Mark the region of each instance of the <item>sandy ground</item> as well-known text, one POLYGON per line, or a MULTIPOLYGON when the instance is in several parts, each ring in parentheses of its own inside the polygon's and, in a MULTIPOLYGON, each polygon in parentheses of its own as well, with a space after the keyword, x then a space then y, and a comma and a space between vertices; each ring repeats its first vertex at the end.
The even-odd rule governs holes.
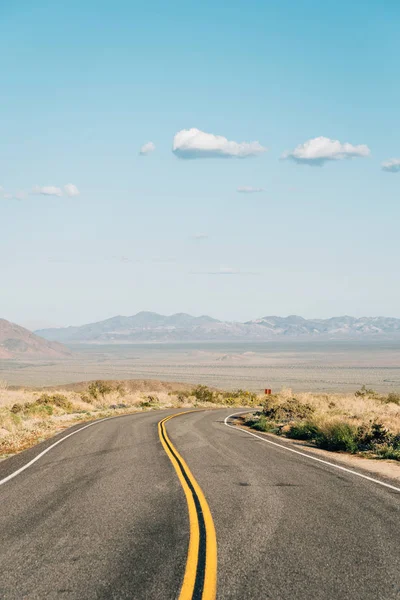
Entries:
POLYGON ((0 360, 0 378, 12 385, 57 385, 93 379, 131 379, 136 378, 186 382, 196 382, 224 389, 241 388, 256 391, 271 388, 275 391, 287 386, 296 391, 354 392, 364 384, 383 393, 400 389, 400 343, 388 342, 369 344, 354 342, 314 343, 229 344, 192 344, 170 345, 164 344, 125 346, 75 346, 75 356, 69 360, 40 362, 0 360))

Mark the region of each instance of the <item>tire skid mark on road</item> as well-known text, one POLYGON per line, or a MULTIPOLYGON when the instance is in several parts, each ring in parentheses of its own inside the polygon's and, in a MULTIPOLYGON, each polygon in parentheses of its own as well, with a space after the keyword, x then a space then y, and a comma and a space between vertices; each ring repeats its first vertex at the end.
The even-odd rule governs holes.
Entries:
POLYGON ((215 600, 216 596, 217 561, 217 546, 215 529, 211 513, 204 495, 201 489, 183 458, 176 449, 169 438, 165 426, 166 422, 173 418, 196 411, 187 411, 163 418, 158 424, 159 436, 164 449, 173 465, 185 493, 188 508, 190 529, 187 562, 180 594, 178 600, 215 600))

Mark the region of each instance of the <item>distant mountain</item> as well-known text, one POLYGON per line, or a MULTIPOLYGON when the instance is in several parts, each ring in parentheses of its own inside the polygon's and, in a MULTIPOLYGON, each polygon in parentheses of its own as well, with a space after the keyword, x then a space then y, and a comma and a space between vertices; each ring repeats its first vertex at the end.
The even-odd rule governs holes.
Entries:
POLYGON ((30 358, 63 358, 71 355, 70 350, 58 343, 45 340, 22 327, 3 319, 0 319, 0 359, 10 359, 23 357, 30 358))
POLYGON ((357 318, 348 316, 334 317, 327 319, 305 319, 296 315, 292 315, 288 317, 282 317, 270 316, 245 323, 251 325, 256 324, 265 327, 271 335, 288 336, 316 336, 342 338, 377 337, 377 336, 386 337, 400 336, 400 319, 381 317, 367 317, 357 318))
POLYGON ((359 319, 347 316, 325 319, 307 319, 294 315, 286 317, 268 316, 244 323, 219 321, 208 316, 196 317, 183 313, 166 316, 150 312, 141 312, 130 317, 118 316, 103 321, 75 327, 44 329, 37 331, 36 334, 48 340, 66 343, 96 343, 100 344, 119 343, 158 342, 233 341, 259 341, 279 339, 321 339, 400 338, 400 319, 380 317, 364 317, 359 319))

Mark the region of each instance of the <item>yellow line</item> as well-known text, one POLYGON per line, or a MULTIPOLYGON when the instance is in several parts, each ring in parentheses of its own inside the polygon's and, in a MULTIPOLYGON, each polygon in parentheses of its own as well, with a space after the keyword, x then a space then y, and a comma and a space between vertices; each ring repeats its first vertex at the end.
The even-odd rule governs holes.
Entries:
POLYGON ((191 472, 186 462, 173 445, 166 431, 165 423, 171 419, 194 411, 186 411, 165 418, 158 423, 158 431, 161 442, 174 467, 184 491, 188 506, 190 530, 188 553, 185 573, 181 590, 179 600, 192 600, 195 584, 199 550, 200 533, 197 512, 192 492, 182 474, 178 461, 179 460, 198 497, 204 519, 206 532, 206 550, 205 573, 202 600, 215 600, 216 596, 217 574, 217 545, 215 528, 209 506, 201 489, 191 472), (165 442, 162 433, 176 456, 177 460, 165 442))

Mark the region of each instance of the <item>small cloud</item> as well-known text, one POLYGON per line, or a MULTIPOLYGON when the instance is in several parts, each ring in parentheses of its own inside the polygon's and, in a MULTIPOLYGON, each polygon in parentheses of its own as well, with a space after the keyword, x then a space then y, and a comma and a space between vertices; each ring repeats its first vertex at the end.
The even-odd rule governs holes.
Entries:
POLYGON ((64 190, 67 196, 72 197, 78 196, 80 193, 80 192, 76 185, 69 183, 71 184, 67 184, 64 186, 64 190))
POLYGON ((140 149, 139 154, 143 156, 147 155, 151 153, 155 150, 156 147, 154 143, 152 142, 148 142, 143 145, 142 145, 140 149))
POLYGON ((204 158, 243 158, 260 155, 268 150, 257 141, 251 142, 242 142, 230 141, 225 137, 204 132, 195 128, 187 130, 182 130, 175 134, 173 142, 173 152, 179 158, 187 159, 204 158))
POLYGON ((202 233, 197 233, 199 234, 194 234, 192 237, 192 239, 199 240, 204 240, 209 238, 208 234, 202 233))
POLYGON ((349 159, 357 157, 366 157, 370 155, 370 149, 364 144, 355 146, 349 143, 344 143, 321 136, 307 141, 303 144, 299 145, 291 152, 287 152, 282 155, 282 159, 289 159, 301 164, 307 164, 315 166, 322 166, 326 161, 349 159))
POLYGON ((33 187, 32 192, 33 194, 49 196, 55 196, 60 197, 62 196, 62 192, 61 188, 53 186, 37 186, 37 185, 33 187))
POLYGON ((14 193, 12 193, 6 192, 2 186, 0 186, 0 196, 4 199, 9 200, 13 199, 21 201, 22 200, 26 199, 27 194, 24 191, 20 190, 14 193))
POLYGON ((393 158, 389 160, 382 163, 381 166, 382 170, 388 172, 397 173, 395 172, 400 172, 400 158, 393 158))
POLYGON ((242 193, 249 194, 256 193, 260 193, 265 191, 265 189, 263 188, 247 186, 242 186, 237 188, 237 192, 242 193))

